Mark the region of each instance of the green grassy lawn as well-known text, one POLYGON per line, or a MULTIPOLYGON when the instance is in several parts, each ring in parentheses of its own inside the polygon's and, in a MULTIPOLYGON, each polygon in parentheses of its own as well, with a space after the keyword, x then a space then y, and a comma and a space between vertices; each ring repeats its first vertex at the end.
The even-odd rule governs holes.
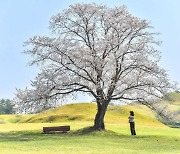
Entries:
POLYGON ((73 153, 103 153, 111 154, 122 153, 126 154, 131 153, 168 153, 166 154, 175 153, 179 153, 180 149, 180 129, 164 127, 142 126, 136 124, 137 136, 131 136, 129 130, 129 124, 117 124, 111 123, 106 125, 108 131, 104 132, 96 132, 85 134, 78 134, 74 132, 78 129, 91 125, 92 124, 88 122, 76 121, 77 122, 59 123, 30 123, 8 124, 0 124, 0 153, 5 154, 35 154, 37 153, 44 154, 48 153, 53 154, 66 153, 64 154, 73 153), (43 126, 65 125, 70 123, 72 131, 66 134, 43 134, 42 131, 43 126))
POLYGON ((129 154, 133 153, 137 154, 146 153, 172 154, 180 152, 180 129, 174 128, 169 128, 155 119, 155 114, 147 108, 143 106, 123 106, 119 107, 109 106, 105 120, 105 122, 107 131, 103 132, 80 133, 80 129, 93 125, 93 121, 96 111, 96 104, 77 104, 75 105, 70 105, 64 106, 35 115, 1 115, 0 118, 1 123, 0 126, 0 153, 5 154, 72 154, 76 153, 85 154, 129 154), (55 126, 58 125, 71 125, 71 131, 66 134, 42 134, 42 126, 55 126), (136 126, 137 136, 131 136, 127 119, 129 110, 134 110, 136 117, 136 126))

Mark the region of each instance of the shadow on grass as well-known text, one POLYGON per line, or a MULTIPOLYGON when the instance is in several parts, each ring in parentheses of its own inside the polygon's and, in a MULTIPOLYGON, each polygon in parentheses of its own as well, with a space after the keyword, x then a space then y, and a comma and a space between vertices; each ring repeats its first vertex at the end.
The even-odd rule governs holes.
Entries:
POLYGON ((147 140, 162 138, 160 139, 164 138, 163 136, 149 135, 140 135, 134 136, 122 134, 109 130, 101 131, 97 131, 92 127, 86 127, 75 131, 71 131, 67 133, 59 133, 45 134, 39 131, 18 131, 16 132, 14 131, 6 133, 0 133, 0 142, 12 141, 34 141, 49 140, 53 140, 71 139, 71 137, 84 136, 91 136, 110 137, 122 139, 143 139, 149 139, 147 140))
POLYGON ((103 131, 96 131, 91 127, 85 127, 85 128, 74 131, 73 131, 66 133, 59 133, 45 134, 39 131, 14 131, 6 133, 7 132, 1 133, 0 134, 0 142, 8 142, 6 141, 17 142, 15 141, 19 142, 19 141, 23 142, 34 141, 51 140, 53 141, 57 140, 66 140, 78 137, 82 138, 85 136, 89 136, 94 137, 92 136, 111 137, 117 137, 126 138, 129 136, 125 136, 119 135, 115 132, 109 130, 103 131))
POLYGON ((90 134, 95 132, 95 129, 92 127, 84 127, 84 128, 76 130, 77 131, 72 131, 71 134, 74 135, 85 135, 90 134))
POLYGON ((149 139, 154 138, 158 137, 157 138, 161 136, 151 135, 139 135, 133 136, 129 134, 130 135, 125 134, 121 134, 111 130, 106 130, 100 131, 96 130, 92 127, 85 127, 83 128, 75 131, 71 131, 70 134, 71 136, 75 136, 77 135, 82 136, 80 135, 84 136, 82 135, 86 136, 85 135, 91 136, 90 135, 94 136, 93 135, 104 137, 102 136, 106 137, 109 136, 110 138, 110 136, 114 138, 118 137, 116 138, 127 139, 147 139, 145 138, 149 139))
POLYGON ((89 127, 85 127, 81 129, 74 131, 71 132, 72 135, 91 135, 95 134, 93 135, 97 134, 98 136, 98 134, 105 135, 119 135, 115 132, 110 130, 102 130, 98 131, 100 130, 95 130, 94 127, 90 126, 89 127))
MULTIPOLYGON (((0 133, 0 142, 9 141, 32 141, 45 140, 49 138, 49 136, 38 131, 39 132, 31 131, 20 131, 16 132, 12 131, 13 132, 4 133, 0 133)), ((51 138, 56 139, 57 137, 55 135, 51 138)))
POLYGON ((125 134, 118 133, 114 131, 110 130, 98 131, 96 130, 92 127, 85 127, 84 128, 74 131, 72 131, 70 132, 70 136, 83 136, 87 135, 90 136, 94 136, 109 137, 124 139, 140 140, 142 139, 149 140, 153 140, 158 141, 160 139, 165 139, 168 137, 161 135, 151 135, 153 134, 147 135, 139 135, 137 134, 136 136, 125 134))

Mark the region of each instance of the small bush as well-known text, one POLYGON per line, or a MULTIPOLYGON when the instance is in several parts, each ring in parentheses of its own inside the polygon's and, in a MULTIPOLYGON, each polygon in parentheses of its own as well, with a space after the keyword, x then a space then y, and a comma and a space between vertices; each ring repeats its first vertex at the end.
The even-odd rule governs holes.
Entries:
POLYGON ((47 118, 47 122, 53 122, 55 120, 56 116, 50 116, 47 118))

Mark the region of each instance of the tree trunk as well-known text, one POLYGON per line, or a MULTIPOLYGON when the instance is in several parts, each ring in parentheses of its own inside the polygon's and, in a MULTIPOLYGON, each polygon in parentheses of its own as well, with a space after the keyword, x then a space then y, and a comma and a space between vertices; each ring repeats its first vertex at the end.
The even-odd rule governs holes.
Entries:
POLYGON ((97 108, 98 108, 95 118, 94 122, 94 126, 93 126, 95 130, 99 130, 100 131, 105 130, 104 117, 106 112, 107 106, 105 103, 106 102, 101 103, 103 104, 97 103, 97 108))

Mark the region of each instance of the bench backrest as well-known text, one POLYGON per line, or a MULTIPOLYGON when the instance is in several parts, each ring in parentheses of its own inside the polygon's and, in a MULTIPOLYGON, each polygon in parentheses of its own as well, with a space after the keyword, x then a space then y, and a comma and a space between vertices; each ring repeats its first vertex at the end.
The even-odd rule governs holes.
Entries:
POLYGON ((70 131, 70 126, 57 126, 53 127, 43 127, 43 132, 56 131, 70 131))

